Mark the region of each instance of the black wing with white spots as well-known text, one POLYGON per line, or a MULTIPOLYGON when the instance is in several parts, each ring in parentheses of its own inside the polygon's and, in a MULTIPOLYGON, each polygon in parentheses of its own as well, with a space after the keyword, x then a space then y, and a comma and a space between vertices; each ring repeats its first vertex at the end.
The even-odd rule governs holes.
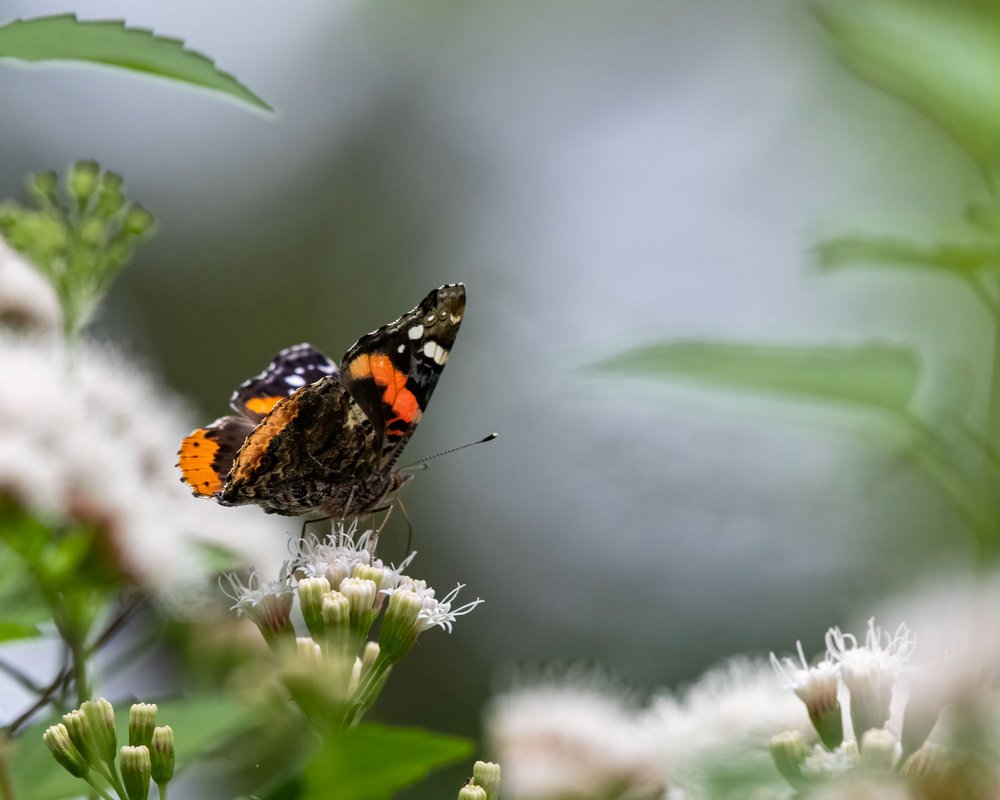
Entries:
POLYGON ((256 422, 260 421, 282 400, 300 388, 326 377, 340 375, 337 366, 331 359, 306 342, 286 348, 279 352, 263 372, 240 385, 230 398, 230 406, 239 413, 256 422))

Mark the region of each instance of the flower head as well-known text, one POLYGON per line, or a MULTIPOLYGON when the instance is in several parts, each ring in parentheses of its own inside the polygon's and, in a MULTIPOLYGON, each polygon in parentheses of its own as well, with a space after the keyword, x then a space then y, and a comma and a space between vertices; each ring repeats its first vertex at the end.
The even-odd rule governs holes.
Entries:
POLYGON ((251 567, 246 584, 239 580, 235 573, 224 575, 220 582, 221 587, 223 579, 228 582, 232 592, 227 592, 223 585, 223 592, 235 602, 231 609, 241 616, 246 616, 254 622, 269 641, 282 634, 294 634, 294 629, 290 618, 294 597, 294 591, 289 563, 285 562, 282 566, 277 580, 262 582, 255 568, 251 567))

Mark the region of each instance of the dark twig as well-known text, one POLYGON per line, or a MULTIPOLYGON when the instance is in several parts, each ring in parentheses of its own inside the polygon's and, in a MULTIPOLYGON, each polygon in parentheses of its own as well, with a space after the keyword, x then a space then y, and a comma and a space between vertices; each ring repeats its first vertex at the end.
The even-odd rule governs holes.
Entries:
MULTIPOLYGON (((49 704, 51 698, 59 689, 70 681, 74 673, 72 666, 63 669, 56 677, 44 690, 36 702, 7 726, 6 733, 11 736, 36 713, 42 708, 49 704)), ((92 644, 87 648, 86 653, 88 657, 99 650, 105 644, 120 630, 145 599, 145 595, 139 594, 114 618, 92 644)))

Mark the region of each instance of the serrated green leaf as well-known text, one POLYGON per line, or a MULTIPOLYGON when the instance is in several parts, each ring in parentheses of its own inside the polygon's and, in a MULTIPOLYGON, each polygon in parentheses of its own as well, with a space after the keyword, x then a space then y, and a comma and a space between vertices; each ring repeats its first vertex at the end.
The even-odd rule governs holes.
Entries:
POLYGON ((25 62, 75 61, 119 68, 178 81, 221 93, 266 111, 273 111, 272 107, 233 76, 218 69, 210 57, 186 48, 183 40, 159 35, 148 29, 127 27, 122 20, 80 21, 73 13, 14 21, 0 27, 0 59, 7 58, 25 62))
POLYGON ((924 0, 822 0, 813 7, 831 33, 841 60, 861 78, 907 102, 942 127, 982 166, 1000 161, 1000 14, 993 3, 928 2, 924 0))
POLYGON ((342 733, 330 739, 307 770, 303 800, 326 800, 335 794, 338 800, 380 800, 393 797, 396 792, 421 780, 434 769, 456 762, 472 754, 472 742, 466 739, 417 729, 393 728, 368 724, 342 733))
POLYGON ((915 267, 949 272, 965 279, 980 271, 1000 271, 1000 244, 987 242, 949 243, 926 245, 888 237, 843 236, 818 243, 816 251, 820 265, 825 268, 836 269, 861 265, 915 267))
MULTIPOLYGON (((178 770, 221 745, 229 738, 253 723, 254 718, 244 706, 215 696, 181 700, 156 701, 158 706, 157 724, 172 726, 175 736, 175 750, 178 770)), ((51 718, 45 722, 33 725, 19 734, 15 742, 15 755, 11 763, 11 772, 16 796, 36 800, 59 800, 83 795, 87 788, 83 782, 72 777, 56 763, 42 741, 42 732, 59 719, 51 718)), ((128 743, 129 702, 115 703, 117 733, 119 745, 128 743)))
POLYGON ((909 347, 878 344, 871 344, 852 347, 763 345, 709 341, 669 341, 635 348, 594 365, 600 371, 667 379, 689 379, 715 387, 879 408, 901 413, 909 408, 920 378, 920 366, 915 352, 909 347))

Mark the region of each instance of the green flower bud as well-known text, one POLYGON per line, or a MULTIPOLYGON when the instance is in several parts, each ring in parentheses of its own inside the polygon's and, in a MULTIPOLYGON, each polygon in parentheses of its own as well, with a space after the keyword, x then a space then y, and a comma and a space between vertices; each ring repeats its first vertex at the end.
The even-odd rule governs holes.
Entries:
POLYGON ((101 184, 104 191, 107 191, 120 193, 123 185, 123 179, 120 174, 112 171, 105 171, 102 176, 101 184))
POLYGON ((28 187, 30 192, 34 195, 43 199, 43 201, 54 205, 58 204, 57 190, 58 182, 58 177, 53 170, 31 174, 28 179, 28 187))
POLYGON ((120 211, 124 206, 126 201, 123 192, 116 190, 102 190, 98 197, 97 204, 95 210, 96 215, 104 220, 108 220, 120 211))
POLYGON ((307 627, 310 633, 317 641, 321 639, 325 630, 323 612, 324 596, 330 592, 330 585, 326 578, 320 577, 303 578, 298 582, 297 589, 301 610, 307 627))
POLYGON ((797 786, 803 779, 802 767, 807 755, 807 750, 802 732, 795 730, 789 730, 773 736, 770 741, 770 750, 774 763, 779 771, 793 786, 797 786))
POLYGON ((173 776, 175 759, 174 748, 174 735, 171 726, 155 727, 152 736, 152 741, 150 754, 151 760, 151 775, 153 780, 161 786, 169 782, 173 776))
POLYGON ((499 764, 491 762, 476 761, 473 770, 473 782, 484 789, 486 793, 486 800, 497 800, 499 794, 499 790, 501 774, 501 768, 499 764))
POLYGON ((96 766, 100 761, 96 743, 89 721, 82 710, 77 709, 69 712, 63 716, 63 723, 68 732, 70 739, 87 763, 92 766, 96 766))
POLYGON ((151 761, 149 749, 145 746, 126 746, 121 748, 120 755, 120 763, 121 773, 128 800, 148 800, 151 772, 151 761))
POLYGON ((115 761, 117 747, 114 709, 110 702, 102 697, 82 703, 81 710, 86 718, 96 746, 97 756, 108 763, 115 761))
POLYGON ((155 219, 153 215, 138 203, 134 203, 128 209, 122 223, 122 228, 125 233, 131 236, 141 236, 151 231, 155 224, 155 219))
POLYGON ((139 703, 131 705, 129 719, 129 742, 130 746, 150 745, 154 729, 156 725, 156 717, 158 709, 156 704, 139 703))
POLYGON ((89 770, 89 765, 79 750, 72 741, 65 725, 60 723, 47 729, 43 735, 43 741, 60 765, 64 767, 74 777, 82 778, 86 776, 89 770))
POLYGON ((67 187, 70 194, 82 205, 87 201, 97 188, 100 175, 100 168, 95 161, 77 161, 70 170, 67 179, 67 187))
POLYGON ((396 663, 408 652, 415 642, 418 634, 417 625, 418 614, 423 609, 423 602, 420 596, 408 589, 398 589, 391 593, 380 631, 379 640, 384 656, 392 663, 396 663))
POLYGON ((488 795, 484 788, 471 783, 470 783, 461 788, 458 794, 458 800, 487 800, 488 795))
POLYGON ((106 224, 102 219, 95 217, 87 217, 80 225, 78 229, 79 238, 85 244, 93 248, 97 247, 103 243, 107 228, 106 224))

